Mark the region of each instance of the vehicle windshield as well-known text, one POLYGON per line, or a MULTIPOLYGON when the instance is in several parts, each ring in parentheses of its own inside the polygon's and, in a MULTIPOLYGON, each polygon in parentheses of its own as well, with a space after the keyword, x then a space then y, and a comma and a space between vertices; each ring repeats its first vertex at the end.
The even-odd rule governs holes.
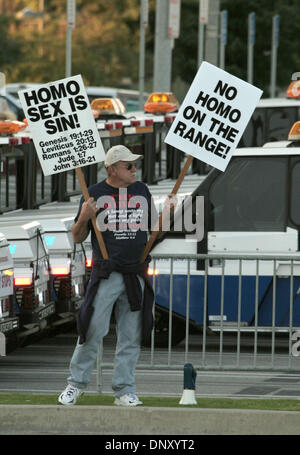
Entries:
POLYGON ((285 231, 286 225, 286 206, 285 202, 287 187, 287 158, 283 157, 272 158, 264 157, 243 157, 232 160, 225 173, 220 174, 211 185, 209 193, 210 213, 209 230, 220 231, 285 231))
POLYGON ((286 140, 290 128, 299 118, 299 106, 287 107, 278 106, 276 107, 268 108, 260 107, 256 108, 250 120, 238 146, 239 147, 252 147, 261 146, 267 142, 270 142, 282 140, 286 140))

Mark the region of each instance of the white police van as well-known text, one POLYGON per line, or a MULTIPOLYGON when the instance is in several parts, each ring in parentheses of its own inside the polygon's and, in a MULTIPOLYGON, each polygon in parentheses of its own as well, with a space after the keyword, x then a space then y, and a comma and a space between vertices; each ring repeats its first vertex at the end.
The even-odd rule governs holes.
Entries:
POLYGON ((262 98, 259 102, 248 124, 239 144, 239 147, 246 147, 261 146, 268 141, 276 141, 283 140, 286 138, 291 126, 300 118, 300 99, 282 98, 262 98))
POLYGON ((14 268, 13 259, 9 249, 9 245, 4 235, 0 232, 0 332, 6 336, 11 334, 19 329, 19 320, 15 313, 14 301, 13 297, 14 293, 14 268))
MULTIPOLYGON (((39 218, 45 232, 44 239, 49 251, 50 265, 50 272, 54 290, 54 299, 56 302, 56 310, 57 314, 70 313, 75 313, 80 307, 83 301, 86 281, 85 270, 85 253, 82 244, 75 244, 73 240, 71 228, 74 222, 74 217, 68 217, 59 219, 47 218, 39 218)), ((53 217, 53 213, 48 213, 49 217, 53 217)))
POLYGON ((267 142, 269 142, 285 140, 292 125, 300 119, 300 81, 296 79, 300 74, 295 72, 292 76, 291 81, 286 91, 286 97, 274 98, 264 98, 260 100, 248 124, 239 144, 239 147, 246 147, 261 146, 267 142))
MULTIPOLYGON (((185 325, 175 323, 188 317, 191 322, 201 326, 206 325, 217 331, 220 325, 228 325, 228 330, 233 330, 238 325, 248 331, 256 329, 268 331, 271 327, 283 331, 300 326, 300 140, 299 128, 296 124, 287 141, 268 143, 262 147, 237 149, 224 173, 214 168, 192 193, 192 212, 195 220, 197 216, 197 197, 204 197, 203 237, 197 241, 188 239, 192 232, 172 228, 155 245, 151 254, 182 255, 201 254, 205 256, 189 262, 190 271, 188 273, 188 260, 158 258, 151 264, 155 271, 155 283, 156 303, 158 310, 172 310, 174 318, 173 343, 185 337, 185 325), (255 260, 260 255, 265 260, 255 260), (243 263, 238 259, 244 255, 243 263), (291 256, 294 260, 285 260, 291 256), (277 260, 270 260, 276 256, 277 260)), ((166 332, 167 315, 161 325, 166 332)), ((176 211, 175 220, 180 212, 180 206, 176 211)))
POLYGON ((24 221, 19 223, 15 222, 11 225, 5 223, 1 223, 1 231, 9 243, 9 250, 13 259, 14 267, 14 284, 15 306, 15 312, 19 319, 21 329, 37 331, 47 326, 47 320, 55 311, 55 304, 51 297, 49 275, 49 257, 42 238, 42 226, 37 222, 25 223, 24 221))
POLYGON ((0 224, 8 226, 17 223, 24 223, 34 219, 38 221, 42 228, 42 232, 43 240, 49 255, 49 273, 51 284, 52 299, 55 301, 55 310, 56 314, 60 319, 52 323, 55 325, 66 322, 66 318, 70 318, 80 307, 84 297, 84 291, 86 283, 85 256, 85 251, 83 245, 74 243, 71 230, 74 220, 74 216, 69 217, 65 210, 60 211, 56 209, 51 208, 43 211, 38 209, 12 212, 6 214, 0 220, 0 224))
POLYGON ((60 202, 56 201, 48 203, 41 205, 39 209, 38 214, 39 219, 43 219, 43 217, 50 217, 54 214, 58 217, 64 215, 69 218, 68 222, 70 233, 70 242, 72 238, 74 251, 77 251, 77 261, 80 250, 82 252, 81 257, 81 261, 84 266, 80 273, 83 274, 83 269, 85 272, 85 288, 90 276, 92 265, 92 251, 91 238, 90 233, 87 237, 82 244, 74 244, 71 229, 73 223, 78 211, 81 195, 76 195, 78 196, 73 196, 69 202, 60 202))

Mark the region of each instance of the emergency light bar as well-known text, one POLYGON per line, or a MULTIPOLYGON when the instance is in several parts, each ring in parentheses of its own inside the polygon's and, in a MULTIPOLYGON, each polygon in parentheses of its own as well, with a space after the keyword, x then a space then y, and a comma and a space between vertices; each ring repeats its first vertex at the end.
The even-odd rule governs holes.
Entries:
POLYGON ((118 115, 122 114, 126 111, 125 107, 121 101, 122 100, 120 100, 116 98, 96 98, 98 99, 94 99, 91 103, 91 107, 94 112, 95 110, 95 116, 104 115, 110 115, 114 114, 118 115))
POLYGON ((296 121, 298 122, 295 122, 290 131, 288 136, 288 140, 292 140, 297 141, 295 140, 300 140, 300 121, 296 121))
POLYGON ((288 98, 292 98, 299 99, 300 97, 300 80, 295 80, 290 83, 286 92, 286 94, 288 98))
POLYGON ((144 110, 153 114, 160 113, 165 113, 170 112, 177 111, 179 107, 178 101, 173 93, 169 92, 156 92, 151 94, 150 94, 144 106, 144 110))
POLYGON ((12 134, 20 131, 26 128, 26 124, 23 122, 18 121, 4 120, 5 121, 0 121, 0 134, 12 134))

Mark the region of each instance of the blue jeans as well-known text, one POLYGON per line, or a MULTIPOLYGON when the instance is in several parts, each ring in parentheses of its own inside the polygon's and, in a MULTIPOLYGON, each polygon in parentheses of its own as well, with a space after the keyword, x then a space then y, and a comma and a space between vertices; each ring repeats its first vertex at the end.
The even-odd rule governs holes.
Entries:
MULTIPOLYGON (((90 377, 95 363, 100 343, 103 338, 109 332, 111 314, 116 301, 115 315, 117 326, 117 341, 112 388, 117 398, 128 393, 135 393, 136 391, 134 374, 140 351, 141 337, 141 311, 131 312, 122 275, 117 272, 112 272, 109 278, 101 280, 97 293, 93 302, 94 311, 90 323, 85 343, 79 345, 79 338, 70 363, 70 370, 71 374, 68 378, 69 383, 81 389, 85 389, 90 381, 90 377)), ((138 277, 143 290, 144 290, 144 280, 138 277)))

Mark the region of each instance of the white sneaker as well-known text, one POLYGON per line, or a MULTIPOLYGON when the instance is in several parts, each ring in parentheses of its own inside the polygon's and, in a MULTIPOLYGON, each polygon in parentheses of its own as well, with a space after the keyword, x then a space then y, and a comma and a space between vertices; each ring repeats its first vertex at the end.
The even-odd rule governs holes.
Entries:
POLYGON ((76 387, 69 384, 68 385, 65 390, 61 393, 58 399, 59 402, 64 405, 74 405, 79 397, 84 393, 84 392, 76 387))
POLYGON ((119 398, 115 398, 114 404, 122 406, 135 406, 143 404, 136 395, 132 393, 130 393, 123 395, 119 398))

